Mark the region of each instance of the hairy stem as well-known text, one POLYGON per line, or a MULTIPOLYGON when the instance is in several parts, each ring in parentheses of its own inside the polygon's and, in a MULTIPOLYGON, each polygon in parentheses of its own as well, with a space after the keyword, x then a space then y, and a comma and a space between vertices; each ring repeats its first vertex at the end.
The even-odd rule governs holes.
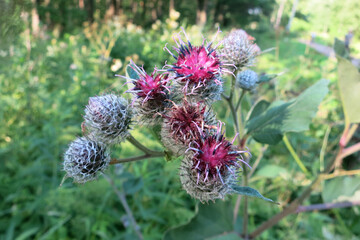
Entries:
POLYGON ((229 99, 232 100, 233 99, 235 84, 236 80, 233 76, 231 79, 231 85, 229 99))
POLYGON ((338 208, 342 208, 356 206, 360 205, 360 200, 356 201, 348 201, 333 203, 329 203, 315 204, 307 206, 299 206, 296 211, 296 213, 311 211, 325 210, 329 209, 338 208))
POLYGON ((229 99, 229 96, 225 95, 227 94, 221 93, 221 95, 225 100, 229 99))
POLYGON ((329 136, 331 131, 331 126, 330 124, 327 128, 323 141, 323 143, 321 149, 319 158, 320 164, 320 171, 322 172, 324 169, 324 162, 325 154, 328 143, 329 136))
POLYGON ((241 104, 243 97, 245 96, 246 90, 242 90, 241 94, 236 105, 235 110, 237 111, 239 108, 241 104))
POLYGON ((119 159, 112 159, 110 162, 111 165, 116 164, 128 162, 130 162, 142 160, 149 158, 162 157, 166 155, 162 152, 155 152, 151 154, 146 154, 138 156, 131 157, 119 159))
POLYGON ((128 204, 124 193, 119 191, 114 182, 110 177, 104 174, 103 173, 104 178, 109 182, 121 203, 131 223, 136 234, 138 235, 139 239, 143 240, 143 237, 140 231, 140 228, 137 223, 128 204))
POLYGON ((345 145, 348 143, 356 131, 358 127, 359 124, 353 124, 349 130, 349 131, 345 139, 345 145))
POLYGON ((235 226, 237 218, 241 202, 241 195, 238 195, 237 198, 234 208, 233 215, 233 223, 235 226))
POLYGON ((258 164, 259 166, 260 161, 262 158, 269 145, 266 145, 262 147, 260 153, 256 159, 249 174, 248 173, 248 178, 249 180, 254 173, 257 168, 258 164))
POLYGON ((342 154, 341 157, 342 159, 350 155, 359 151, 360 151, 360 142, 350 147, 348 147, 344 149, 342 154))
MULTIPOLYGON (((235 79, 233 79, 232 84, 232 90, 229 97, 224 99, 227 101, 231 111, 234 123, 234 126, 238 134, 239 132, 240 134, 240 129, 238 116, 237 111, 238 111, 246 91, 243 90, 235 107, 232 100, 233 98, 233 90, 235 83, 235 79)), ((246 196, 244 196, 244 202, 243 223, 243 233, 246 240, 248 235, 247 231, 248 223, 248 200, 246 196)), ((233 220, 235 224, 236 220, 240 205, 241 196, 238 196, 236 204, 234 208, 234 211, 233 220)), ((243 165, 243 186, 248 186, 247 167, 245 164, 241 164, 243 165)), ((243 149, 247 138, 245 135, 242 139, 239 134, 238 137, 238 142, 240 149, 243 149)))
POLYGON ((152 150, 148 148, 135 139, 132 135, 129 135, 127 138, 128 141, 134 146, 145 153, 149 155, 151 155, 159 153, 159 152, 152 150))
MULTIPOLYGON (((246 196, 244 196, 244 204, 243 221, 243 231, 244 239, 248 239, 248 205, 248 197, 246 196)), ((248 185, 247 168, 247 167, 244 163, 243 166, 243 176, 244 182, 243 186, 247 186, 248 185)))
MULTIPOLYGON (((248 239, 248 197, 246 196, 244 196, 244 200, 243 224, 243 234, 245 239, 248 239)), ((243 186, 248 186, 248 178, 247 165, 244 163, 242 164, 243 168, 243 186)), ((246 140, 246 136, 244 136, 240 142, 239 145, 241 150, 242 149, 245 147, 246 140)), ((247 161, 247 159, 244 160, 247 161)))
MULTIPOLYGON (((239 133, 239 124, 238 119, 235 108, 231 100, 232 99, 226 99, 228 103, 233 117, 234 125, 236 132, 239 133)), ((240 145, 241 140, 240 135, 238 137, 239 143, 240 145)))
POLYGON ((301 195, 301 196, 296 199, 287 207, 281 212, 268 220, 261 225, 254 231, 250 234, 250 238, 252 239, 257 237, 258 236, 263 232, 269 228, 270 228, 276 224, 285 217, 289 215, 290 214, 295 213, 298 207, 311 193, 314 187, 320 182, 320 178, 318 176, 312 183, 301 195))
POLYGON ((331 179, 336 177, 345 176, 356 175, 360 174, 360 170, 350 170, 348 171, 341 171, 334 173, 336 172, 329 174, 321 174, 321 178, 322 180, 326 180, 331 179))

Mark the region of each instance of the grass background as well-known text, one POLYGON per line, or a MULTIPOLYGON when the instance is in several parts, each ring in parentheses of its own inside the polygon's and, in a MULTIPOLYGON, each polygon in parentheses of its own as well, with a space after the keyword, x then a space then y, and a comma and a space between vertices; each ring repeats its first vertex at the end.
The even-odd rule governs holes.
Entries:
MULTIPOLYGON (((81 31, 66 34, 60 39, 55 32, 47 31, 45 39, 36 39, 24 32, 17 37, 9 48, 1 52, 0 79, 0 200, 0 239, 135 239, 135 235, 123 208, 108 182, 101 175, 98 180, 81 185, 74 184, 68 179, 60 189, 59 185, 64 175, 62 171, 62 156, 69 143, 80 134, 83 111, 89 97, 108 91, 122 93, 126 87, 121 87, 124 81, 113 75, 118 74, 125 75, 124 70, 130 58, 150 71, 153 66, 161 66, 169 56, 162 49, 166 42, 173 44, 170 36, 179 29, 160 22, 156 29, 144 29, 131 24, 113 22, 105 25, 85 25, 81 31), (117 59, 121 67, 115 71, 110 70, 117 59)), ((284 72, 279 78, 259 87, 254 93, 246 96, 243 106, 244 115, 258 98, 286 100, 296 96, 302 91, 320 79, 325 78, 330 80, 330 93, 323 102, 308 132, 288 134, 292 144, 309 171, 314 175, 320 170, 319 156, 326 130, 331 127, 325 160, 333 155, 343 127, 343 117, 336 80, 336 60, 327 58, 298 42, 299 35, 275 34, 271 32, 249 30, 262 50, 276 46, 277 49, 259 57, 255 70, 259 72, 274 73, 284 72)), ((178 174, 179 160, 168 162, 159 158, 109 167, 107 172, 120 190, 125 192, 130 207, 145 239, 161 239, 166 230, 189 220, 194 214, 196 201, 192 199, 182 190, 178 174)), ((263 234, 259 239, 360 239, 360 224, 359 207, 291 215, 263 234)), ((281 143, 266 150, 260 166, 249 184, 264 195, 282 203, 280 209, 288 202, 295 198, 310 181, 301 171, 282 142, 281 143)), ((279 211, 279 207, 251 199, 249 214, 250 231, 279 211)), ((151 149, 163 149, 149 129, 135 126, 132 135, 151 149)), ((224 102, 219 102, 214 105, 218 118, 227 123, 227 136, 231 138, 234 134, 229 110, 224 107, 224 102)), ((125 157, 140 154, 130 143, 123 143, 113 151, 113 157, 125 157)), ((345 159, 344 169, 355 169, 359 167, 358 154, 345 159)), ((201 35, 198 27, 188 25, 187 32, 194 42, 201 42, 201 35)), ((321 186, 306 200, 306 204, 322 203, 321 186)), ((251 141, 249 147, 255 159, 260 151, 261 145, 251 141)), ((226 199, 232 206, 235 202, 236 196, 230 196, 226 199)), ((215 31, 210 31, 203 34, 211 38, 215 31)), ((359 141, 360 134, 356 133, 354 141, 359 141)), ((223 37, 228 29, 224 29, 223 37)))

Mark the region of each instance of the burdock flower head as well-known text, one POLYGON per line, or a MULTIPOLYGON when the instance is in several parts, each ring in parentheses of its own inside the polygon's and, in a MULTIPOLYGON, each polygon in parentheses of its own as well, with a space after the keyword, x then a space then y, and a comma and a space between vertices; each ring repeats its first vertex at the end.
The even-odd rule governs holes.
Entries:
POLYGON ((181 104, 177 105, 174 102, 173 105, 164 115, 164 121, 162 125, 161 135, 164 146, 176 155, 176 156, 183 155, 189 143, 197 139, 202 135, 205 130, 211 131, 216 127, 212 126, 216 123, 215 117, 212 111, 202 102, 192 103, 187 101, 186 97, 181 104))
POLYGON ((221 60, 229 64, 232 64, 241 69, 241 68, 253 65, 255 61, 255 57, 260 54, 260 48, 254 42, 254 38, 246 33, 243 29, 238 29, 229 33, 227 37, 224 38, 223 43, 223 47, 220 51, 221 60))
POLYGON ((65 153, 63 167, 66 172, 66 177, 74 178, 74 182, 83 183, 96 179, 98 173, 103 172, 107 167, 110 161, 110 157, 109 153, 106 149, 105 145, 90 140, 84 137, 80 137, 73 141, 65 153))
POLYGON ((236 85, 241 88, 245 90, 250 91, 254 89, 258 83, 259 82, 259 78, 257 73, 252 70, 249 69, 238 73, 236 79, 236 85))
POLYGON ((201 46, 193 46, 188 38, 183 28, 182 31, 186 39, 186 44, 182 39, 179 34, 173 39, 178 47, 173 47, 177 54, 173 54, 165 45, 165 49, 175 58, 176 62, 167 66, 169 67, 168 71, 175 73, 175 78, 178 85, 175 87, 186 95, 198 96, 205 101, 212 101, 220 99, 220 94, 222 91, 222 82, 220 75, 224 72, 230 71, 222 67, 224 65, 221 61, 216 51, 217 46, 212 46, 213 42, 205 43, 205 40, 201 46))
POLYGON ((128 101, 121 97, 117 96, 113 94, 109 94, 100 96, 91 97, 87 106, 86 105, 84 120, 85 118, 85 125, 87 137, 94 141, 101 142, 105 144, 113 144, 121 142, 125 140, 129 133, 128 132, 130 126, 132 115, 132 111, 129 106, 128 101))
POLYGON ((161 118, 159 114, 163 113, 166 106, 168 106, 168 102, 164 100, 169 98, 170 91, 168 87, 169 83, 171 79, 168 74, 158 74, 156 67, 150 75, 146 73, 144 69, 136 65, 131 61, 129 66, 135 71, 137 75, 137 79, 130 78, 122 76, 121 77, 125 78, 133 84, 133 88, 127 91, 133 93, 134 97, 135 108, 137 112, 140 117, 140 121, 145 123, 152 124, 158 123, 161 118))
POLYGON ((189 154, 186 155, 181 165, 180 172, 180 179, 184 189, 193 197, 198 199, 202 202, 206 202, 220 198, 222 199, 227 194, 232 192, 232 185, 236 184, 237 180, 237 171, 242 168, 241 162, 250 167, 244 159, 243 154, 250 154, 248 151, 238 150, 233 144, 234 139, 231 143, 225 139, 221 130, 221 124, 220 124, 216 133, 212 134, 207 133, 202 136, 199 140, 192 142, 192 146, 188 148, 189 154))

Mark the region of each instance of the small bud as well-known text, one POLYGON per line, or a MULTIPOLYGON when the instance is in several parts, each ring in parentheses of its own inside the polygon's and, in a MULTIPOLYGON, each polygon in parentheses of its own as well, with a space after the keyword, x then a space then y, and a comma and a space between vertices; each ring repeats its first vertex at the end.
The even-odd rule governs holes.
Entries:
POLYGON ((238 68, 248 67, 253 65, 255 61, 255 57, 260 53, 260 49, 254 42, 254 38, 246 33, 244 30, 240 29, 231 32, 228 36, 224 38, 223 43, 223 47, 220 51, 221 60, 227 63, 235 65, 238 68))
POLYGON ((107 167, 110 161, 110 157, 109 153, 106 149, 105 145, 89 140, 85 137, 81 137, 73 141, 65 153, 63 167, 67 174, 66 177, 70 177, 74 179, 74 182, 80 183, 84 183, 96 179, 97 173, 104 171, 107 167))
POLYGON ((85 118, 85 126, 88 133, 87 137, 94 141, 101 142, 105 144, 113 144, 121 142, 125 140, 128 134, 128 130, 130 126, 132 115, 132 111, 129 106, 127 100, 121 97, 119 97, 113 94, 103 95, 104 96, 91 97, 89 100, 89 104, 86 106, 84 120, 85 118))
POLYGON ((236 85, 241 88, 245 90, 250 91, 254 89, 259 81, 259 78, 256 72, 252 71, 254 70, 246 70, 238 73, 236 79, 236 85))

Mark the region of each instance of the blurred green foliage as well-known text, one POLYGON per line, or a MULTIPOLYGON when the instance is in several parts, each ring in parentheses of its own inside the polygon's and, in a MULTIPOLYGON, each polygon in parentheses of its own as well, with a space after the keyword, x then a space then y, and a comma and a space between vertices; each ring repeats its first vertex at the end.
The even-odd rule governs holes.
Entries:
MULTIPOLYGON (((165 60, 172 61, 167 53, 161 50, 167 42, 172 43, 171 36, 178 31, 179 22, 187 13, 171 17, 164 21, 156 21, 147 30, 132 23, 118 20, 103 24, 99 21, 92 24, 86 23, 82 29, 59 36, 56 30, 45 32, 45 38, 33 38, 27 31, 23 32, 24 26, 15 21, 11 21, 17 28, 10 27, 19 36, 0 53, 0 160, 0 239, 132 239, 136 237, 129 224, 122 206, 110 186, 104 178, 82 185, 76 185, 68 181, 59 189, 59 185, 64 174, 61 170, 62 154, 71 140, 80 135, 83 110, 90 96, 110 91, 121 93, 126 87, 122 87, 124 81, 113 76, 117 74, 125 75, 125 68, 130 58, 150 71, 153 66, 161 67, 165 60)), ((330 80, 330 93, 320 106, 319 111, 308 132, 288 134, 292 144, 303 162, 314 176, 324 164, 318 158, 327 129, 331 127, 325 161, 334 154, 343 126, 343 115, 336 85, 336 61, 322 56, 299 42, 291 35, 276 35, 271 31, 264 32, 264 26, 251 30, 261 48, 277 47, 278 49, 260 57, 256 68, 257 72, 273 74, 283 72, 278 78, 262 85, 251 95, 245 97, 243 107, 243 119, 256 99, 260 96, 269 101, 276 99, 288 100, 298 96, 302 91, 323 77, 330 80)), ((178 175, 179 161, 166 162, 161 158, 110 167, 107 174, 114 179, 116 186, 127 193, 126 197, 145 239, 161 239, 166 230, 189 221, 195 214, 195 202, 182 190, 178 175)), ((360 237, 360 207, 292 215, 272 229, 265 232, 259 239, 355 239, 360 237)), ((250 183, 264 195, 279 202, 286 203, 297 197, 309 181, 289 155, 284 143, 269 148, 265 153, 262 162, 250 183)), ((280 210, 278 206, 255 200, 249 202, 250 231, 280 210)), ((162 149, 148 129, 135 128, 132 135, 151 149, 162 149)), ((214 104, 218 117, 227 123, 227 136, 234 136, 230 112, 219 103, 214 104)), ((126 157, 141 154, 131 145, 125 142, 113 153, 113 157, 126 157)), ((187 32, 194 42, 201 43, 202 39, 199 27, 189 25, 187 32)), ((345 169, 358 169, 360 164, 356 154, 345 159, 345 169)), ((71 12, 72 5, 68 5, 69 14, 79 19, 65 23, 69 28, 80 23, 84 16, 79 12, 71 12)), ((322 203, 322 186, 307 200, 305 204, 322 203)), ((255 158, 260 153, 261 145, 251 140, 249 147, 255 158)), ((230 197, 229 207, 233 207, 236 197, 230 197)), ((63 21, 53 12, 53 21, 63 21)), ((52 9, 39 9, 40 15, 52 9)), ((210 39, 214 29, 207 34, 210 39)), ((185 3, 182 8, 190 8, 185 3)), ((18 14, 15 9, 12 16, 18 14)), ((357 133, 355 141, 360 139, 357 133)), ((56 5, 50 7, 57 9, 56 5)))
POLYGON ((298 11, 296 12, 307 18, 296 17, 294 21, 293 26, 293 30, 296 32, 308 33, 305 38, 309 39, 311 32, 316 34, 315 41, 321 43, 332 45, 335 37, 343 40, 348 31, 353 31, 354 37, 352 40, 352 50, 358 55, 360 52, 360 33, 358 30, 360 27, 360 15, 358 10, 360 7, 360 2, 356 0, 332 1, 312 0, 310 1, 299 1, 298 11))

